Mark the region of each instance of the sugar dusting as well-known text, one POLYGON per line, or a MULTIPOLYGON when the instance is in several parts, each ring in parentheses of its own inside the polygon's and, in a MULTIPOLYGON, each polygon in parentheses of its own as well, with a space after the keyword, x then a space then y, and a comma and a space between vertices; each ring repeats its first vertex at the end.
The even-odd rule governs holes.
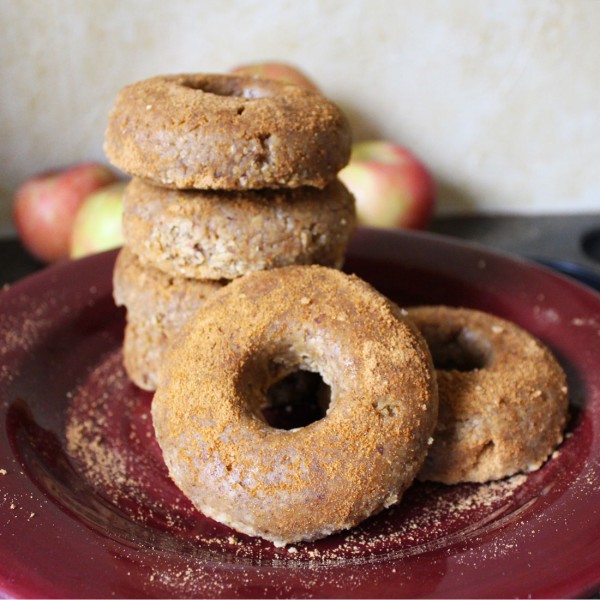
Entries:
POLYGON ((5 357, 8 353, 21 352, 25 353, 34 348, 39 341, 41 333, 52 321, 51 312, 55 308, 51 302, 37 304, 31 302, 28 298, 24 298, 21 302, 31 304, 28 318, 23 319, 21 315, 15 316, 7 312, 0 315, 0 382, 9 383, 18 377, 18 372, 6 363, 5 357))
MULTIPOLYGON (((212 521, 197 512, 170 480, 153 433, 150 411, 151 395, 136 388, 128 381, 121 364, 121 352, 116 351, 107 357, 71 395, 65 434, 68 455, 76 471, 95 496, 99 497, 112 510, 111 523, 124 523, 118 527, 124 536, 154 552, 174 549, 179 559, 173 564, 160 564, 148 572, 147 585, 180 592, 225 595, 230 588, 226 578, 206 567, 211 564, 243 564, 257 566, 248 577, 264 578, 266 595, 271 590, 269 576, 281 580, 280 568, 303 569, 308 587, 311 572, 321 586, 331 568, 362 564, 369 568, 344 579, 345 589, 364 584, 365 573, 377 570, 377 577, 389 577, 389 560, 417 555, 468 537, 482 528, 489 527, 519 507, 518 490, 528 478, 519 475, 503 481, 480 485, 445 486, 441 484, 414 484, 400 504, 370 519, 355 529, 312 543, 301 543, 278 549, 263 540, 250 538, 212 521)), ((135 555, 125 550, 131 562, 135 555)))

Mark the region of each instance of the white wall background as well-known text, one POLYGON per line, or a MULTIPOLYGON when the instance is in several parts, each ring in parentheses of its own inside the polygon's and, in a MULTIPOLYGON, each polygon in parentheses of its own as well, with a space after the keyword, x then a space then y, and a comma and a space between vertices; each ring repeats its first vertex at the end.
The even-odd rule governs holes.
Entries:
POLYGON ((387 138, 408 145, 429 165, 440 185, 440 212, 533 213, 600 211, 600 0, 33 0, 0 0, 0 231, 9 227, 9 208, 13 191, 24 179, 41 170, 86 159, 103 159, 102 146, 105 119, 118 89, 135 80, 162 73, 224 71, 240 63, 275 59, 294 63, 308 73, 351 117, 356 139, 387 138))

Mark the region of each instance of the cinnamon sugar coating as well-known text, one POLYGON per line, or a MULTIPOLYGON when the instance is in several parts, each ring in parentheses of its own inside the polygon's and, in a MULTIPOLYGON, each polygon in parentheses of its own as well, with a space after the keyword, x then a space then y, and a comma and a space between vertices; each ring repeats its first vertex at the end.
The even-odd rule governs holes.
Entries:
POLYGON ((566 376, 549 349, 530 334, 512 323, 481 311, 443 306, 410 308, 408 314, 427 341, 436 366, 439 394, 439 418, 432 446, 418 478, 452 484, 462 482, 484 482, 538 469, 562 441, 567 419, 568 401, 566 376))
POLYGON ((244 192, 172 190, 152 185, 134 178, 126 188, 123 211, 123 229, 126 242, 144 263, 153 265, 171 274, 206 279, 233 279, 247 272, 274 268, 291 264, 321 264, 338 268, 342 265, 348 241, 355 225, 355 199, 337 179, 324 189, 305 187, 289 190, 265 190, 244 192))
POLYGON ((359 278, 322 266, 291 266, 242 276, 209 298, 170 349, 152 407, 155 432, 172 478, 202 513, 241 532, 270 540, 278 545, 316 539, 350 527, 398 501, 422 465, 437 418, 436 383, 430 354, 421 336, 400 309, 359 278), (302 428, 288 431, 270 427, 260 413, 270 386, 298 369, 318 372, 331 389, 331 399, 326 416, 302 428))
POLYGON ((158 185, 175 188, 220 189, 247 189, 309 186, 324 187, 350 159, 351 131, 347 119, 335 105, 320 94, 289 84, 234 75, 182 74, 155 77, 126 86, 119 93, 109 117, 105 138, 105 152, 113 164, 131 175, 146 179, 158 185))
POLYGON ((127 321, 123 351, 125 368, 131 380, 144 390, 155 390, 165 350, 187 321, 208 297, 225 285, 225 281, 200 280, 171 276, 156 268, 141 264, 138 258, 126 245, 119 251, 113 273, 113 293, 116 304, 127 308, 127 321))

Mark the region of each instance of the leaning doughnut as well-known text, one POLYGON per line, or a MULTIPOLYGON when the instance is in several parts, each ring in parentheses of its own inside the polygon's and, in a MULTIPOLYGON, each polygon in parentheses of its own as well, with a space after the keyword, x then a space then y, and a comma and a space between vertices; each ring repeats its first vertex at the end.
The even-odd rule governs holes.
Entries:
POLYGON ((319 538, 354 525, 398 501, 422 464, 435 423, 437 412, 436 384, 431 358, 419 333, 398 308, 364 282, 334 269, 317 266, 293 266, 250 274, 234 281, 208 299, 171 348, 152 407, 156 435, 173 480, 202 513, 241 532, 270 540, 278 545, 319 538), (318 372, 332 392, 326 416, 304 427, 290 431, 270 427, 260 413, 270 386, 296 370, 318 372))
POLYGON ((355 199, 337 179, 324 189, 305 187, 289 190, 269 190, 236 192, 214 191, 178 191, 155 186, 134 178, 126 188, 123 210, 123 231, 126 242, 144 263, 153 265, 173 275, 206 279, 233 279, 248 272, 295 264, 319 264, 336 267, 342 265, 348 241, 355 225, 355 199))
POLYGON ((432 480, 450 484, 462 482, 484 482, 539 468, 562 440, 567 418, 568 399, 565 374, 549 350, 539 341, 515 324, 480 311, 442 306, 412 308, 408 311, 409 317, 419 329, 428 343, 436 368, 439 393, 439 419, 431 449, 418 477, 422 480, 432 480))
POLYGON ((205 301, 211 295, 225 285, 225 281, 199 280, 171 276, 158 269, 151 266, 142 265, 137 257, 126 245, 118 254, 113 273, 113 294, 116 304, 127 308, 127 322, 123 350, 125 368, 131 380, 144 390, 155 390, 164 353, 170 342, 179 332, 190 317, 205 301))
POLYGON ((109 117, 105 140, 105 152, 113 164, 129 174, 147 179, 158 185, 179 188, 216 189, 252 189, 270 187, 326 186, 349 161, 351 141, 350 125, 342 112, 322 95, 297 86, 279 82, 232 75, 182 74, 155 77, 129 85, 119 93, 109 117))

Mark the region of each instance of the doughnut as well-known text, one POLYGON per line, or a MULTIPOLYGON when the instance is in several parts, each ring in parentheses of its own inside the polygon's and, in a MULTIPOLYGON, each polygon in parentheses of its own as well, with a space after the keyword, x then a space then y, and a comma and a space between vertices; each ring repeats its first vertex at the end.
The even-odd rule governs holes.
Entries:
POLYGON ((137 256, 128 246, 124 246, 118 253, 113 273, 113 295, 117 305, 124 306, 130 311, 156 324, 161 324, 171 327, 181 327, 190 315, 212 294, 225 285, 227 281, 193 279, 171 276, 157 268, 142 264, 137 256))
POLYGON ((203 304, 207 297, 219 290, 227 282, 208 280, 197 280, 171 276, 158 269, 151 266, 142 265, 137 256, 125 245, 118 253, 113 273, 113 295, 117 306, 125 306, 127 310, 127 321, 123 351, 125 368, 131 380, 144 390, 155 390, 163 355, 171 339, 176 336, 193 313, 203 304))
POLYGON ((437 419, 437 398, 435 374, 426 343, 399 308, 360 279, 331 268, 313 265, 288 267, 253 273, 235 280, 207 299, 170 348, 152 406, 154 429, 173 481, 204 515, 246 534, 261 537, 279 546, 295 542, 312 540, 352 527, 364 519, 398 502, 421 466, 437 419), (270 386, 296 371, 318 372, 330 389, 330 402, 324 417, 300 428, 288 430, 271 427, 261 415, 270 386))
POLYGON ((271 190, 232 192, 220 191, 183 191, 160 188, 135 177, 127 186, 123 206, 123 233, 125 241, 144 263, 151 264, 173 275, 205 279, 233 279, 248 272, 295 264, 321 264, 338 268, 342 265, 348 241, 355 225, 355 199, 337 179, 324 189, 305 187, 289 190, 271 190))
POLYGON ((295 85, 243 76, 208 74, 181 74, 155 77, 131 84, 120 91, 109 116, 104 145, 106 155, 113 164, 130 175, 140 177, 162 186, 183 189, 247 189, 310 186, 324 188, 349 161, 351 146, 351 133, 348 120, 333 103, 320 94, 295 85))
POLYGON ((439 417, 432 447, 417 478, 452 484, 463 482, 483 482, 500 479, 521 472, 529 472, 539 468, 561 442, 567 419, 568 402, 566 376, 549 349, 530 334, 513 323, 481 311, 443 306, 422 306, 408 309, 408 314, 427 342, 435 364, 439 395, 439 417))
POLYGON ((130 381, 143 390, 152 392, 156 390, 160 376, 160 372, 167 350, 172 339, 164 328, 154 326, 143 318, 138 318, 134 314, 128 314, 124 334, 122 350, 123 358, 123 365, 130 381))

